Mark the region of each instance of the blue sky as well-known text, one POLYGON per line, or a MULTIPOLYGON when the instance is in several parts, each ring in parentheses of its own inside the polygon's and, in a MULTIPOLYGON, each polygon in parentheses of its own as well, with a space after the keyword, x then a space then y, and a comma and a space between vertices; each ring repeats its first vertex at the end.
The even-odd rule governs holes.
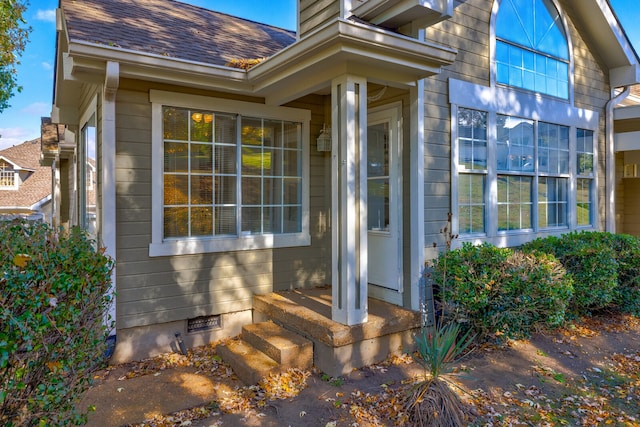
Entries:
MULTIPOLYGON (((24 142, 40 136, 40 116, 50 116, 52 100, 53 71, 55 43, 55 10, 59 0, 31 0, 25 16, 28 23, 33 29, 30 40, 21 59, 21 64, 18 68, 19 84, 23 86, 23 91, 10 100, 11 107, 0 114, 0 149, 24 142)), ((296 25, 296 0, 183 0, 185 2, 253 20, 266 23, 293 30, 296 25)), ((610 0, 611 3, 636 50, 640 52, 640 9, 636 0, 610 0)))

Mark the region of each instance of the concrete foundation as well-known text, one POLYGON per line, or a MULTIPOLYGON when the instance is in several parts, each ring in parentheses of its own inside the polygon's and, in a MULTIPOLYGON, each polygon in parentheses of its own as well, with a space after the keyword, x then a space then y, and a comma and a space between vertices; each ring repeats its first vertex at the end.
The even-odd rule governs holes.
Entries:
POLYGON ((117 339, 114 353, 109 362, 113 364, 125 363, 131 361, 144 359, 168 352, 181 352, 175 336, 176 331, 180 333, 184 343, 187 348, 200 346, 226 338, 232 337, 241 333, 243 326, 252 323, 252 314, 251 309, 239 312, 221 314, 221 328, 191 333, 187 333, 187 320, 178 321, 124 329, 117 329, 116 334, 117 339))

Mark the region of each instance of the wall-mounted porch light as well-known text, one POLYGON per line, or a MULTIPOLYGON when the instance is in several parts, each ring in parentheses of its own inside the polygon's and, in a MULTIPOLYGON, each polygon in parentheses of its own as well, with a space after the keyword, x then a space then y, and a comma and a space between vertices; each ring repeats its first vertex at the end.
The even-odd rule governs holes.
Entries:
POLYGON ((327 128, 325 124, 317 139, 317 152, 326 152, 331 151, 332 145, 331 128, 327 128))

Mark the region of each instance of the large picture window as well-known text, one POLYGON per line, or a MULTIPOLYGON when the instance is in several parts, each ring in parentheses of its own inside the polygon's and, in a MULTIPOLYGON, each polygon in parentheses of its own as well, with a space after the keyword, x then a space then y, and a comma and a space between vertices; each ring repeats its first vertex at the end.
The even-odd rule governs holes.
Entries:
POLYGON ((154 241, 151 247, 152 255, 288 246, 308 244, 308 213, 307 168, 305 158, 305 131, 308 127, 306 111, 287 114, 292 109, 280 109, 282 118, 274 117, 273 112, 279 109, 232 101, 217 102, 209 98, 185 96, 182 103, 192 100, 193 106, 180 105, 172 96, 162 92, 158 97, 162 103, 154 106, 158 123, 154 123, 154 130, 158 127, 154 141, 161 146, 162 192, 154 197, 154 203, 162 201, 161 216, 157 215, 154 221, 154 241))
POLYGON ((554 229, 567 229, 592 226, 594 215, 593 190, 595 177, 594 168, 594 131, 537 120, 460 107, 457 107, 456 148, 457 230, 461 236, 471 236, 479 234, 508 235, 515 233, 529 233, 554 229), (572 195, 572 185, 575 189, 572 195))

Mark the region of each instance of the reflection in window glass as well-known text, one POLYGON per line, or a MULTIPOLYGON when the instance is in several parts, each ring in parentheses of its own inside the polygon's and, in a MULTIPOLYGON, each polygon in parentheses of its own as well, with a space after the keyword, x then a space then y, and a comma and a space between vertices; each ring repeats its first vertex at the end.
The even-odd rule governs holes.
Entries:
POLYGON ((577 195, 576 199, 577 205, 577 226, 588 226, 592 224, 591 218, 592 206, 593 204, 591 196, 592 190, 591 192, 592 179, 577 179, 577 195))
POLYGON ((170 107, 163 107, 164 161, 164 238, 212 236, 236 236, 240 234, 273 234, 302 232, 302 167, 301 124, 257 118, 239 118, 235 115, 216 113, 209 111, 170 107))
POLYGON ((472 170, 486 170, 487 166, 487 113, 475 110, 460 108, 458 111, 458 129, 459 147, 458 164, 465 169, 472 170))
POLYGON ((568 189, 568 179, 564 178, 552 178, 540 177, 538 185, 538 225, 542 228, 567 226, 568 189))
POLYGON ((498 183, 498 230, 509 230, 532 229, 532 188, 533 178, 525 176, 520 176, 498 175, 497 179, 498 183))
POLYGON ((577 144, 576 155, 578 176, 577 183, 576 210, 577 208, 577 226, 588 226, 593 225, 593 220, 594 198, 593 194, 594 176, 594 131, 582 129, 577 129, 576 134, 577 144))
POLYGON ((367 145, 367 172, 368 178, 367 185, 368 197, 367 201, 368 213, 368 229, 374 231, 389 231, 390 221, 390 179, 389 172, 390 168, 389 147, 389 122, 385 122, 368 126, 367 145))
POLYGON ((538 170, 543 173, 554 174, 569 174, 569 127, 556 125, 543 122, 539 122, 538 127, 538 170))
POLYGON ((568 44, 560 16, 550 0, 502 0, 496 21, 496 44, 495 49, 496 71, 496 82, 565 99, 569 96, 569 55, 568 44))
POLYGON ((96 204, 97 198, 97 159, 96 155, 97 151, 96 130, 95 115, 92 115, 82 129, 81 136, 79 167, 79 175, 80 179, 79 198, 80 215, 79 220, 80 226, 86 230, 90 238, 97 240, 97 208, 96 204))
POLYGON ((509 171, 530 172, 534 170, 534 122, 530 120, 501 115, 497 115, 497 169, 503 171, 509 171))
POLYGON ((460 174, 458 181, 458 190, 459 228, 459 233, 463 234, 480 233, 485 233, 485 175, 477 174, 460 174))
POLYGON ((577 132, 577 166, 579 175, 591 176, 593 172, 593 161, 594 157, 593 142, 593 131, 578 129, 577 132))

